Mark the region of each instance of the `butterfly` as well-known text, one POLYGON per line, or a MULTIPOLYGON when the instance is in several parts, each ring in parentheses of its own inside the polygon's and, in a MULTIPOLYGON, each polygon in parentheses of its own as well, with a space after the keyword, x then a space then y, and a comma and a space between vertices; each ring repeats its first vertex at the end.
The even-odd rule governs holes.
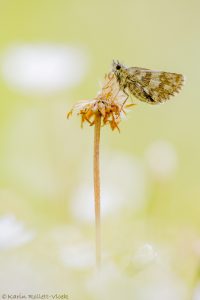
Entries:
POLYGON ((172 73, 168 72, 156 71, 148 69, 136 67, 127 67, 122 64, 118 61, 113 61, 112 70, 115 75, 120 88, 127 96, 132 95, 141 101, 146 102, 150 104, 156 104, 164 102, 176 93, 178 93, 182 87, 185 80, 183 74, 172 73))

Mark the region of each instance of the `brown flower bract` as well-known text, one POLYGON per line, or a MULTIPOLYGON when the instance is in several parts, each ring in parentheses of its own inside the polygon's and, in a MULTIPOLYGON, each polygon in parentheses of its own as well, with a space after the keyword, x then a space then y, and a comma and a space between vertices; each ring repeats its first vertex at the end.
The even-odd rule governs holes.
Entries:
POLYGON ((122 116, 126 115, 125 109, 134 105, 135 104, 129 104, 123 105, 127 98, 127 96, 124 92, 120 90, 117 80, 113 72, 108 73, 110 74, 105 75, 105 80, 100 91, 94 99, 81 101, 74 105, 71 111, 67 115, 68 119, 75 111, 79 115, 81 115, 81 127, 85 121, 89 123, 91 127, 93 124, 94 126, 95 116, 100 114, 102 121, 102 125, 110 125, 112 130, 117 129, 119 130, 118 124, 120 123, 122 116))

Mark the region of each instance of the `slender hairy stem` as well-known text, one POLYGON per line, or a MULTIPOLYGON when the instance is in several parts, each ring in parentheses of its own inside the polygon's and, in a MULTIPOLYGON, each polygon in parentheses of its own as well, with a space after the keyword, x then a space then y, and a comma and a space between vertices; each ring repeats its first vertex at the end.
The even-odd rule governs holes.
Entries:
POLYGON ((99 269, 101 262, 101 238, 100 209, 100 184, 99 155, 100 136, 101 122, 101 118, 100 114, 97 114, 95 118, 94 135, 94 191, 95 211, 95 229, 96 249, 96 265, 99 269))

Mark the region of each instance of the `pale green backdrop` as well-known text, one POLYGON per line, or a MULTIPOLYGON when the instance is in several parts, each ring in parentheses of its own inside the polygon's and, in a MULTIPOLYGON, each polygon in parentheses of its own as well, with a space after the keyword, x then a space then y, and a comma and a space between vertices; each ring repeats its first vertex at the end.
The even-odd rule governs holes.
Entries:
POLYGON ((162 1, 124 1, 18 0, 0 1, 0 192, 0 293, 20 293, 24 294, 67 293, 70 299, 174 299, 200 299, 200 294, 197 288, 199 280, 200 242, 200 185, 199 96, 200 6, 199 1, 176 0, 162 1), (156 106, 138 103, 120 125, 121 133, 113 132, 108 128, 102 128, 101 151, 102 198, 103 211, 102 222, 103 274, 100 279, 94 276, 94 241, 92 179, 92 163, 93 129, 86 124, 81 130, 79 116, 66 120, 66 113, 77 100, 94 98, 106 72, 110 71, 113 57, 128 65, 179 73, 186 75, 186 83, 180 94, 164 104, 156 106))

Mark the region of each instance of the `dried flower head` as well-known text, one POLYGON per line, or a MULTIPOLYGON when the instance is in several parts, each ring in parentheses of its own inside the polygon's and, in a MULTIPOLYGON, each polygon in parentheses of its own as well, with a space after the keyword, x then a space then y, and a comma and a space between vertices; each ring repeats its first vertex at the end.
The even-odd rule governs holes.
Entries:
POLYGON ((102 121, 102 125, 110 125, 112 130, 117 129, 119 130, 118 124, 119 124, 123 116, 126 115, 126 109, 134 105, 135 104, 125 104, 127 99, 127 95, 123 91, 119 89, 119 86, 115 74, 111 72, 105 76, 105 80, 100 91, 94 99, 86 100, 81 101, 74 105, 71 111, 67 115, 68 119, 72 114, 73 112, 77 112, 78 115, 81 115, 82 118, 81 127, 86 120, 91 126, 95 124, 95 116, 100 114, 102 121))

